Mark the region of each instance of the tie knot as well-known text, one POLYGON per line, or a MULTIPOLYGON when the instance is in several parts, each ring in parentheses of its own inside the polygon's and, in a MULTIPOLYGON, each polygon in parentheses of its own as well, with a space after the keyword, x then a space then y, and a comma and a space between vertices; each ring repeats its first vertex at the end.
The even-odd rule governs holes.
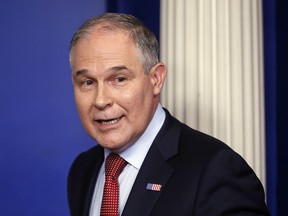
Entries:
POLYGON ((113 153, 111 153, 106 159, 105 170, 106 176, 112 176, 112 177, 117 179, 120 174, 126 165, 127 163, 124 159, 117 154, 113 153))

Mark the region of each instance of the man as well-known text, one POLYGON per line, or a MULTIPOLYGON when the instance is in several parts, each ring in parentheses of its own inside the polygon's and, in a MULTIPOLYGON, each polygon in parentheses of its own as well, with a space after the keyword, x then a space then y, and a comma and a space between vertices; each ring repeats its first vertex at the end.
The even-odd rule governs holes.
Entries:
POLYGON ((134 17, 129 15, 108 13, 98 17, 93 18, 82 25, 74 35, 70 47, 70 61, 72 69, 72 77, 76 104, 82 124, 89 135, 100 144, 79 155, 72 165, 68 178, 68 194, 69 204, 72 216, 88 215, 93 216, 100 215, 112 215, 102 210, 114 201, 107 199, 106 186, 108 179, 107 169, 109 162, 105 162, 110 155, 116 155, 124 161, 117 182, 116 199, 117 205, 113 208, 117 214, 125 216, 156 215, 160 216, 177 215, 269 215, 264 200, 264 193, 261 183, 252 170, 241 157, 222 142, 200 132, 193 130, 170 115, 168 111, 161 107, 159 103, 160 94, 166 75, 166 66, 158 60, 158 43, 153 33, 134 17))

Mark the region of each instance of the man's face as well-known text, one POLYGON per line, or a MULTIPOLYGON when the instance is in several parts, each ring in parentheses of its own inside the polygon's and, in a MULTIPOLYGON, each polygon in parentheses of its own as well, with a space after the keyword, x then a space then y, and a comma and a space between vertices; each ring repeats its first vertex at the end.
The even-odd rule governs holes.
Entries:
POLYGON ((155 77, 153 72, 149 75, 145 74, 143 67, 137 56, 137 51, 135 46, 132 41, 125 32, 100 32, 94 29, 91 34, 79 41, 75 47, 71 55, 72 75, 74 90, 76 104, 82 124, 90 136, 96 140, 102 147, 107 148, 115 152, 119 152, 124 150, 141 136, 151 120, 159 102, 159 97, 161 86, 155 89, 155 77))

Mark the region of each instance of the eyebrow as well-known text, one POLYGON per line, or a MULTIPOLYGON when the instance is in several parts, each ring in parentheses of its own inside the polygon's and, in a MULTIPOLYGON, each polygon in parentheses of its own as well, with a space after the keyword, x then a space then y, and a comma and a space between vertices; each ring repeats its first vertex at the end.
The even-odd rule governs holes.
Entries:
MULTIPOLYGON (((107 69, 106 68, 106 72, 111 72, 109 73, 121 71, 122 70, 126 70, 130 72, 131 74, 132 72, 132 71, 128 69, 128 67, 124 65, 120 65, 118 66, 114 66, 107 69)), ((75 77, 77 77, 81 75, 84 75, 90 72, 89 71, 88 69, 82 69, 75 72, 75 77)))
POLYGON ((87 74, 89 71, 86 69, 81 69, 83 70, 79 70, 75 72, 75 77, 77 77, 81 75, 87 74))

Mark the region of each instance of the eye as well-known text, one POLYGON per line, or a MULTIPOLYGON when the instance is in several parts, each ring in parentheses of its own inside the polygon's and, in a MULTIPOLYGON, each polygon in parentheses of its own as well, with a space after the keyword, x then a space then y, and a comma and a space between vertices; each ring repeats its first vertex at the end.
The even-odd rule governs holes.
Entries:
POLYGON ((116 77, 115 79, 115 83, 116 82, 120 83, 125 81, 127 79, 124 77, 116 77))
POLYGON ((94 81, 90 80, 85 80, 81 83, 84 85, 89 86, 94 84, 94 81))
POLYGON ((84 91, 90 90, 94 88, 96 83, 95 82, 94 80, 90 79, 84 79, 81 81, 79 81, 79 88, 84 91))

